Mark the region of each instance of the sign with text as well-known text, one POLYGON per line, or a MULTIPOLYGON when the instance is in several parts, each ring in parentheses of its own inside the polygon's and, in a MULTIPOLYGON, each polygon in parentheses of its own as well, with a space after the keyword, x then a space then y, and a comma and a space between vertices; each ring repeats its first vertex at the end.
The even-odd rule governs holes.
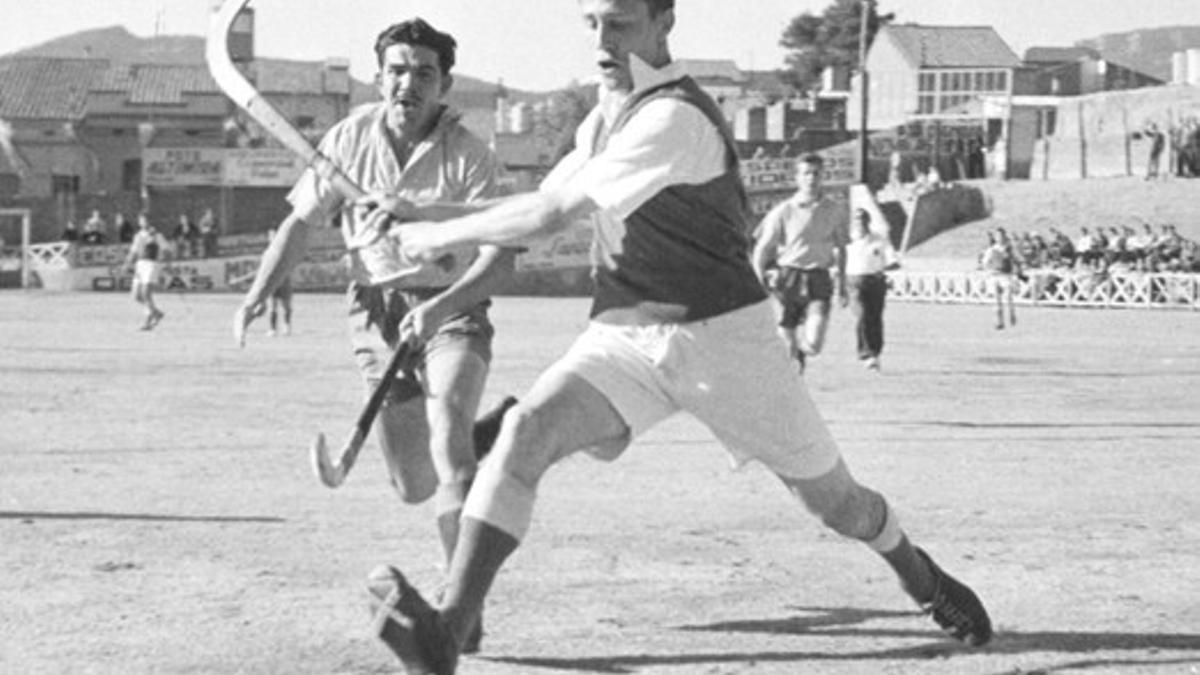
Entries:
POLYGON ((143 169, 142 181, 146 186, 220 186, 224 149, 204 148, 145 148, 142 155, 143 169))
POLYGON ((198 148, 145 148, 143 152, 143 184, 150 186, 215 186, 264 187, 289 187, 295 183, 305 168, 304 162, 292 152, 282 149, 198 148))
POLYGON ((226 151, 223 166, 223 184, 230 186, 273 187, 290 187, 299 179, 306 165, 299 156, 289 150, 281 149, 232 149, 226 151))

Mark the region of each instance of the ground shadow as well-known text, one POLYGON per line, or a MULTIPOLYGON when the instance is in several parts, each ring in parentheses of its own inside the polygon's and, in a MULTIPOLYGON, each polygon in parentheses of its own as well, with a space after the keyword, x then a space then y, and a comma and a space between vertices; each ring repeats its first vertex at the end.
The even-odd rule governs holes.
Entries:
POLYGON ((734 621, 680 626, 678 630, 727 633, 764 633, 778 635, 813 635, 821 637, 874 638, 908 638, 926 640, 920 644, 898 648, 852 651, 767 651, 732 653, 628 654, 564 658, 522 657, 488 657, 487 660, 533 667, 600 673, 631 673, 643 668, 658 666, 710 666, 732 663, 782 663, 816 661, 923 661, 956 655, 1045 653, 1051 658, 1054 654, 1129 651, 1153 653, 1163 651, 1196 651, 1196 658, 1150 659, 1140 655, 1129 659, 1110 658, 1081 660, 1017 671, 1028 674, 1113 666, 1200 664, 1200 634, 1167 634, 1061 631, 999 631, 990 645, 980 650, 971 649, 950 641, 935 627, 923 630, 868 628, 860 625, 872 620, 921 616, 916 612, 867 610, 847 608, 798 607, 802 615, 774 619, 734 621))
POLYGON ((884 420, 880 419, 872 422, 878 425, 897 425, 926 426, 971 429, 1114 429, 1133 428, 1156 429, 1193 429, 1200 428, 1200 423, 1176 422, 1062 422, 980 422, 908 419, 884 420))
POLYGON ((46 512, 24 511, 0 511, 0 520, 24 520, 28 521, 45 520, 133 520, 159 522, 203 522, 226 523, 281 523, 286 522, 284 518, 265 516, 199 516, 156 514, 90 512, 46 512))

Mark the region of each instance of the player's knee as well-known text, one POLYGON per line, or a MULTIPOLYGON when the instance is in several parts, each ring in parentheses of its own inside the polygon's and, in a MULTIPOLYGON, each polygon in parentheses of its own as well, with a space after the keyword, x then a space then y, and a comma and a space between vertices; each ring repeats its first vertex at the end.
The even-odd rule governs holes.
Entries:
POLYGON ((870 541, 878 535, 886 518, 887 508, 884 498, 874 491, 852 482, 840 482, 829 489, 809 488, 799 491, 799 495, 810 512, 820 519, 825 526, 846 537, 862 541, 870 541))
POLYGON ((878 535, 886 517, 886 504, 881 495, 862 487, 845 494, 829 505, 829 508, 820 514, 823 523, 831 529, 846 537, 862 541, 870 541, 878 535))
POLYGON ((506 413, 489 460, 528 488, 535 488, 550 463, 550 456, 548 440, 546 433, 547 425, 542 413, 518 403, 506 413))
POLYGON ((389 472, 389 478, 392 486, 401 501, 407 504, 419 504, 424 502, 434 495, 438 487, 436 479, 426 476, 418 476, 404 470, 400 467, 392 467, 389 472))

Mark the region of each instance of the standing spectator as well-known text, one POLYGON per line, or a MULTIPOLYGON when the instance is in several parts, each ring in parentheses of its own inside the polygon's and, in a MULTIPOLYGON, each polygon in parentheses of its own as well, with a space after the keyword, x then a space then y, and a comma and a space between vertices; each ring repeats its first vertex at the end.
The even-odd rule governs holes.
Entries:
POLYGON ((61 237, 63 241, 72 242, 77 242, 80 238, 80 234, 73 220, 68 220, 64 227, 61 237))
POLYGON ((1165 147, 1165 135, 1158 127, 1156 123, 1151 123, 1147 129, 1146 134, 1151 143, 1146 173, 1146 180, 1154 179, 1159 177, 1159 167, 1162 153, 1165 147))
POLYGON ((984 144, 981 137, 977 137, 968 141, 968 157, 967 161, 968 173, 968 178, 984 178, 986 175, 986 161, 984 144))
POLYGON ((180 213, 175 228, 171 231, 170 239, 179 258, 182 259, 189 257, 189 233, 192 228, 191 220, 186 213, 180 213))
POLYGON ((818 154, 807 154, 797 162, 797 190, 793 196, 771 209, 760 224, 752 257, 755 272, 777 301, 779 331, 802 372, 805 368, 807 357, 816 355, 822 350, 827 330, 832 298, 835 288, 844 307, 848 302, 844 279, 848 216, 846 204, 822 194, 823 159, 818 154), (830 269, 836 269, 836 278, 831 278, 830 269))
POLYGON ((198 224, 200 235, 201 249, 203 257, 208 258, 217 256, 219 228, 212 208, 207 208, 202 215, 198 224))
POLYGON ((865 209, 860 208, 855 210, 850 222, 849 239, 845 249, 846 263, 846 281, 851 308, 856 318, 856 345, 858 356, 867 369, 880 370, 880 358, 884 341, 883 315, 887 288, 886 270, 898 267, 898 258, 890 242, 886 237, 870 230, 871 216, 865 209))
POLYGON ((135 235, 136 229, 130 220, 123 214, 123 213, 117 212, 114 222, 119 242, 127 244, 132 242, 135 235))

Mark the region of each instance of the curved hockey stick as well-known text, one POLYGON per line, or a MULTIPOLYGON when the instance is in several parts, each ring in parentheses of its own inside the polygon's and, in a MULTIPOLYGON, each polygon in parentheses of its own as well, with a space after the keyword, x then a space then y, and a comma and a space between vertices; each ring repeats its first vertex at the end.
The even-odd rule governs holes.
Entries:
POLYGON ((315 148, 281 113, 254 88, 233 63, 228 50, 228 36, 234 20, 250 0, 223 0, 218 10, 213 14, 206 42, 205 58, 211 75, 219 87, 236 105, 247 113, 284 146, 297 154, 321 177, 331 183, 335 190, 348 200, 355 200, 365 195, 364 191, 315 148))
POLYGON ((341 451, 336 461, 332 460, 329 454, 324 433, 318 433, 312 446, 310 455, 315 473, 322 483, 328 487, 335 488, 341 485, 353 466, 392 383, 403 364, 411 357, 414 349, 412 341, 405 341, 397 349, 390 360, 380 382, 376 386, 358 418, 352 435, 341 451))
MULTIPOLYGON (((232 61, 228 49, 229 32, 239 12, 249 4, 250 0, 222 0, 222 4, 212 16, 205 49, 205 58, 211 75, 222 92, 284 146, 298 155, 323 179, 348 201, 355 201, 367 193, 317 149, 268 101, 251 84, 232 61)), ((377 232, 360 233, 347 243, 349 249, 361 248, 378 240, 393 221, 389 218, 377 232)), ((420 271, 420 265, 402 257, 397 270, 388 280, 397 279, 420 271)), ((455 265, 454 254, 447 254, 434 263, 449 272, 455 265)))

